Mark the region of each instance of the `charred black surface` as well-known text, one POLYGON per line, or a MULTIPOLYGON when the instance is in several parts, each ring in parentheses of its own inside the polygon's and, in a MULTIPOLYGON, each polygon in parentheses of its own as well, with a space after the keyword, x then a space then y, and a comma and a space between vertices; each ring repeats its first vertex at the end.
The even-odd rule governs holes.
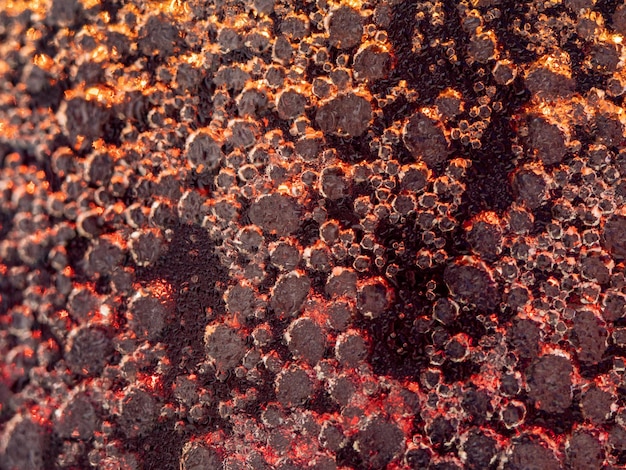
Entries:
MULTIPOLYGON (((170 395, 173 382, 179 374, 190 371, 205 359, 204 335, 207 315, 222 315, 225 309, 222 297, 223 293, 218 286, 228 279, 215 254, 213 243, 201 227, 190 225, 179 225, 174 230, 172 241, 167 251, 154 266, 136 271, 137 281, 145 287, 153 282, 165 281, 172 286, 173 299, 162 299, 173 303, 174 310, 162 334, 167 356, 172 366, 171 371, 164 376, 163 389, 166 396, 170 395)), ((142 454, 145 468, 176 468, 183 445, 195 431, 195 427, 187 428, 182 435, 175 431, 176 418, 159 423, 148 436, 133 441, 134 449, 142 454)), ((231 391, 239 388, 243 384, 233 377, 224 382, 218 382, 208 373, 202 380, 211 381, 211 389, 217 398, 228 399, 231 391)), ((214 410, 208 417, 207 429, 229 429, 229 424, 214 410)))

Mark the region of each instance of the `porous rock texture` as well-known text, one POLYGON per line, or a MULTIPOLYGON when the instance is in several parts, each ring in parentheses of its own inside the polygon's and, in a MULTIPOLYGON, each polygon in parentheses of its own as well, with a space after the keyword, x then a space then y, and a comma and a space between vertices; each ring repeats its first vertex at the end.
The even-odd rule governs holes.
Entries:
POLYGON ((558 469, 626 469, 626 144, 624 124, 626 6, 612 0, 311 1, 0 0, 0 470, 91 469, 558 469))

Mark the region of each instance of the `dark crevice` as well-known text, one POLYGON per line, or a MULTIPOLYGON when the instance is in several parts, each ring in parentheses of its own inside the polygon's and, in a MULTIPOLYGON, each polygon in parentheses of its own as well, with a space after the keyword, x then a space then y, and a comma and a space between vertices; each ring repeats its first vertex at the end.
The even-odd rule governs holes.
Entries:
POLYGON ((601 73, 588 68, 585 63, 589 56, 589 46, 580 46, 582 41, 574 36, 567 41, 562 47, 564 51, 568 53, 571 61, 572 78, 575 80, 576 86, 575 90, 582 95, 587 94, 593 88, 606 89, 607 76, 601 73))
POLYGON ((596 11, 601 13, 607 25, 613 25, 612 17, 616 10, 619 6, 623 5, 623 0, 596 0, 592 10, 596 11))
POLYGON ((527 22, 526 17, 529 8, 534 2, 530 0, 522 0, 524 1, 506 2, 504 7, 500 9, 502 15, 490 23, 490 28, 497 32, 498 41, 502 49, 506 51, 506 55, 516 64, 528 64, 536 61, 538 57, 537 53, 528 49, 529 42, 519 34, 514 31, 513 26, 516 20, 520 20, 522 25, 527 22))
MULTIPOLYGON (((205 360, 204 340, 204 331, 208 316, 221 316, 226 312, 222 297, 223 293, 216 287, 219 282, 227 283, 228 278, 213 250, 213 244, 205 230, 198 226, 190 225, 179 225, 174 228, 174 235, 168 250, 155 265, 137 270, 136 275, 138 281, 144 285, 161 280, 168 282, 172 287, 174 295, 175 314, 162 332, 161 340, 165 345, 167 356, 172 366, 170 371, 164 375, 163 388, 167 397, 177 376, 185 372, 184 364, 197 365, 205 360)), ((176 433, 173 426, 177 420, 171 419, 161 423, 147 436, 131 444, 143 455, 144 468, 177 468, 183 444, 191 437, 192 428, 182 435, 176 433)), ((210 377, 203 378, 213 382, 212 389, 217 399, 229 400, 231 391, 240 388, 243 384, 231 376, 226 382, 219 383, 210 377)), ((229 423, 223 420, 215 409, 209 415, 206 429, 229 429, 229 423)))
MULTIPOLYGON (((463 223, 482 211, 492 210, 502 216, 514 200, 509 180, 516 163, 511 147, 516 137, 516 131, 509 118, 520 112, 531 97, 520 77, 508 86, 497 85, 491 75, 481 75, 480 65, 468 66, 451 63, 448 59, 427 47, 424 52, 417 53, 413 51, 412 37, 417 27, 424 36, 424 45, 436 37, 454 39, 456 44, 467 44, 469 37, 463 30, 455 7, 447 5, 445 10, 446 22, 443 27, 431 27, 425 21, 417 25, 415 21, 416 3, 404 2, 394 8, 394 28, 388 33, 397 59, 396 65, 388 79, 372 86, 373 92, 380 92, 402 79, 407 81, 408 86, 419 91, 419 104, 432 104, 441 91, 449 87, 460 91, 466 103, 475 103, 481 94, 474 86, 480 80, 484 87, 495 85, 496 93, 492 101, 502 102, 503 110, 492 114, 490 122, 481 139, 482 146, 478 150, 453 141, 454 156, 470 159, 472 164, 464 180, 466 188, 461 206, 454 215, 459 226, 451 233, 444 233, 447 256, 451 259, 468 254, 469 248, 462 229, 463 223)), ((432 301, 427 299, 424 285, 433 280, 437 287, 435 295, 445 297, 448 293, 443 278, 444 265, 424 271, 415 266, 415 256, 422 247, 421 230, 415 227, 414 219, 409 218, 401 227, 385 221, 380 224, 375 234, 386 249, 387 265, 394 263, 400 266, 400 272, 391 280, 396 296, 396 304, 381 318, 370 321, 363 320, 361 325, 373 338, 372 364, 376 373, 400 377, 416 376, 429 363, 423 348, 432 342, 429 337, 420 333, 416 325, 430 318, 432 301), (403 243, 404 251, 401 255, 392 247, 399 242, 403 243)), ((461 332, 468 334, 474 342, 480 340, 487 332, 472 310, 446 329, 452 335, 461 332)), ((408 118, 416 108, 402 96, 383 108, 383 125, 408 118)), ((472 362, 450 363, 445 367, 448 381, 464 380, 477 371, 472 362)), ((403 163, 415 161, 402 144, 396 146, 394 155, 403 163)), ((526 61, 534 60, 532 55, 526 54, 525 45, 519 43, 517 53, 526 61)), ((505 42, 521 41, 503 25, 505 42)), ((516 12, 508 11, 505 17, 511 18, 516 12)))

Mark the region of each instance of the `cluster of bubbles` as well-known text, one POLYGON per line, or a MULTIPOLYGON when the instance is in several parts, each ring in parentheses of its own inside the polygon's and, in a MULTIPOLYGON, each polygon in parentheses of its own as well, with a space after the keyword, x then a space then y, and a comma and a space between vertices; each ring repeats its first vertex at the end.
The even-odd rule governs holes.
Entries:
POLYGON ((302 1, 247 0, 201 1, 40 0, 4 2, 0 22, 0 468, 211 469, 430 469, 623 468, 626 463, 626 231, 625 62, 626 7, 593 0, 503 2, 496 0, 405 2, 396 0, 302 1))

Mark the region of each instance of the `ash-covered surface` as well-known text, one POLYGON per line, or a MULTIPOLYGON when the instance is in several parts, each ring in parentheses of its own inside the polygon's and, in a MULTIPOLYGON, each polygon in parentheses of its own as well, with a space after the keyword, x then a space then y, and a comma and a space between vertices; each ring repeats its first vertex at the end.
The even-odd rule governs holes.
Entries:
POLYGON ((626 5, 602 0, 325 1, 249 0, 200 1, 42 0, 34 2, 0 1, 0 469, 319 469, 626 469, 626 116, 622 102, 626 86, 626 5))

